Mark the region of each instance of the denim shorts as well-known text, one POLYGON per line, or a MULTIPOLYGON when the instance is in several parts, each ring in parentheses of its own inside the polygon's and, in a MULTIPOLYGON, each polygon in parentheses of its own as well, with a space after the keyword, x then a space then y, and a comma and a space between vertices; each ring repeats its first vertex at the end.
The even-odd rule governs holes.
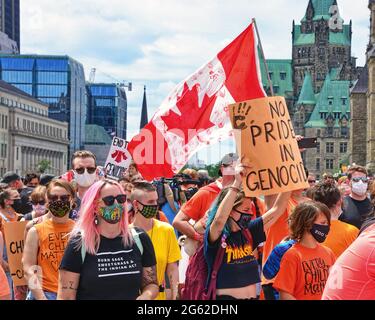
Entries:
MULTIPOLYGON (((57 298, 57 293, 50 292, 46 291, 43 291, 48 301, 49 300, 56 300, 57 298)), ((30 290, 27 296, 26 300, 36 300, 31 291, 30 290)))

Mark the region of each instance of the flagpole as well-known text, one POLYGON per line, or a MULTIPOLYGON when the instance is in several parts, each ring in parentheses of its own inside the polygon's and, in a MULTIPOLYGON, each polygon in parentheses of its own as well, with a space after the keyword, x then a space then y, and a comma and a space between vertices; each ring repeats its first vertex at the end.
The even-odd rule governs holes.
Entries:
POLYGON ((258 40, 261 53, 265 67, 266 72, 268 81, 270 88, 271 97, 272 96, 274 96, 274 94, 272 82, 271 78, 270 78, 268 66, 266 60, 263 49, 262 44, 260 37, 259 32, 255 18, 253 18, 252 21, 254 24, 258 40))

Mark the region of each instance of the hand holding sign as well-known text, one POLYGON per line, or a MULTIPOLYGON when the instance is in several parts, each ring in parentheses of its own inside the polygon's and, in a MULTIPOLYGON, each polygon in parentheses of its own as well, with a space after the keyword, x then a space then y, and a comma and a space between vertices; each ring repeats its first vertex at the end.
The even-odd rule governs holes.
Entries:
POLYGON ((235 130, 234 134, 236 138, 238 153, 241 155, 242 163, 251 164, 251 169, 247 174, 244 180, 244 189, 246 196, 252 197, 262 195, 270 195, 293 190, 308 188, 307 178, 291 120, 289 114, 284 97, 272 97, 252 100, 231 105, 230 110, 232 125, 235 130))

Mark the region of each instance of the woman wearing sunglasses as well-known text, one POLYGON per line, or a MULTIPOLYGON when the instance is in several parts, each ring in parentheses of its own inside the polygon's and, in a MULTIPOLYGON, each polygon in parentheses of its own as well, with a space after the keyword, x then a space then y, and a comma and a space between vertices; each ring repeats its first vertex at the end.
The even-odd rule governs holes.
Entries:
POLYGON ((22 221, 29 221, 38 218, 42 216, 47 213, 46 204, 46 190, 47 190, 45 186, 37 186, 33 191, 30 196, 31 201, 33 209, 33 211, 25 215, 22 219, 22 221))
POLYGON ((29 288, 28 300, 55 300, 57 295, 58 283, 58 270, 63 254, 68 242, 68 236, 73 229, 74 223, 68 216, 73 207, 75 194, 74 190, 70 184, 63 180, 55 180, 50 183, 47 189, 47 198, 46 207, 51 214, 49 218, 31 228, 27 235, 24 249, 23 260, 23 264, 25 275, 29 288))
POLYGON ((254 252, 260 244, 266 240, 265 233, 285 211, 291 192, 286 192, 279 195, 273 207, 262 216, 253 220, 252 216, 254 204, 251 198, 245 196, 241 188, 243 177, 247 176, 248 168, 239 163, 235 170, 235 179, 233 185, 222 190, 216 202, 209 211, 204 243, 205 257, 208 265, 209 277, 206 284, 210 294, 210 299, 223 300, 257 300, 257 285, 260 281, 259 265, 254 252), (215 265, 218 278, 211 278, 215 265), (211 281, 216 279, 216 283, 211 281))
POLYGON ((125 192, 119 183, 107 179, 95 183, 86 193, 82 201, 78 222, 72 233, 70 241, 64 255, 60 268, 58 299, 70 300, 153 300, 157 295, 159 290, 156 277, 156 262, 154 248, 148 235, 139 229, 128 227, 128 214, 126 208, 126 197, 125 192))

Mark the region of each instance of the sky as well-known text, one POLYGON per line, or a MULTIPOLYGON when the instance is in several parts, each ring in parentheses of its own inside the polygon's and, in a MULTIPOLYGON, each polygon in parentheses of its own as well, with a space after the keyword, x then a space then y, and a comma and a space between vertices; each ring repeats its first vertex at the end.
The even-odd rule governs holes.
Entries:
MULTIPOLYGON (((143 86, 147 87, 148 110, 150 119, 160 104, 177 84, 211 59, 250 24, 252 18, 256 18, 266 58, 290 59, 292 49, 291 38, 292 20, 299 24, 306 11, 308 0, 228 0, 135 0, 21 0, 21 53, 68 55, 83 63, 87 80, 92 68, 96 68, 96 82, 133 82, 133 92, 127 92, 128 102, 128 140, 138 132, 143 94, 143 86)), ((361 66, 365 63, 365 52, 369 37, 369 24, 370 12, 367 6, 369 0, 337 0, 341 16, 347 25, 351 19, 353 24, 352 55, 358 58, 357 64, 361 66)), ((215 163, 226 153, 235 150, 232 141, 199 152, 198 157, 208 163, 215 163)))

